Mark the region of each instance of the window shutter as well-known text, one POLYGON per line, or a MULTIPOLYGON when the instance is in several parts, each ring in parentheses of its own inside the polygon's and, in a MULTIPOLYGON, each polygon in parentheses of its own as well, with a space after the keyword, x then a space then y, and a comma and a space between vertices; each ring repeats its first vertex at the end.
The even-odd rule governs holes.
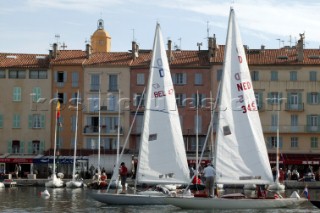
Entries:
POLYGON ((183 73, 183 84, 186 84, 187 82, 187 77, 186 73, 183 73))
POLYGON ((64 76, 64 81, 66 84, 67 80, 67 72, 63 72, 64 76))
POLYGON ((39 149, 40 153, 44 153, 43 152, 45 149, 45 143, 46 142, 42 141, 40 143, 40 151, 39 149))
POLYGON ((54 81, 56 84, 58 76, 58 72, 56 70, 54 73, 54 81))
POLYGON ((25 150, 25 143, 22 141, 20 141, 20 152, 18 153, 24 154, 25 150))
POLYGON ((272 148, 271 137, 267 137, 267 147, 268 149, 272 148))
POLYGON ((307 103, 310 104, 311 102, 311 93, 307 93, 307 103))
POLYGON ((176 83, 176 74, 174 72, 172 75, 172 80, 175 85, 176 83))
POLYGON ((7 143, 7 149, 8 153, 10 153, 11 155, 12 151, 12 141, 9 140, 7 143))
POLYGON ((259 99, 258 108, 261 109, 262 109, 263 105, 263 93, 261 92, 259 93, 258 94, 259 99))
POLYGON ((307 126, 310 126, 311 124, 311 115, 307 115, 307 126))
POLYGON ((302 93, 298 93, 298 103, 301 104, 302 102, 302 93))
POLYGON ((29 128, 33 128, 33 115, 31 114, 29 115, 28 116, 28 124, 29 128))
POLYGON ((182 102, 182 106, 186 106, 186 94, 182 94, 182 98, 183 98, 182 102))
POLYGON ((270 92, 268 94, 268 104, 272 104, 273 102, 272 98, 271 100, 272 96, 270 92))
POLYGON ((45 115, 40 115, 40 126, 41 128, 45 128, 45 115))
POLYGON ((28 144, 28 154, 33 154, 33 150, 32 141, 29 141, 28 144))

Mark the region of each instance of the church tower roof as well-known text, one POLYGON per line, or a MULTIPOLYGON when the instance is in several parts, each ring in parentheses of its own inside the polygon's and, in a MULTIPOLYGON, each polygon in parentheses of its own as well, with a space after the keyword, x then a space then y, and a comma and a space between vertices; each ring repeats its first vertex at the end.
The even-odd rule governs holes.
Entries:
POLYGON ((97 29, 93 34, 91 37, 91 39, 92 53, 101 52, 110 52, 111 50, 111 38, 108 32, 104 30, 104 21, 101 19, 99 19, 97 23, 97 29))

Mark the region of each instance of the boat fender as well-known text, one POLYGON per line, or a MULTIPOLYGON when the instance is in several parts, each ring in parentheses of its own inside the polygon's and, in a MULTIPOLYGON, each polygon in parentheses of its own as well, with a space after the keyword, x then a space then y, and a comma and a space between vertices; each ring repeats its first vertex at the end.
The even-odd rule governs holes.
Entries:
POLYGON ((295 191, 291 194, 290 198, 300 198, 299 194, 295 191))

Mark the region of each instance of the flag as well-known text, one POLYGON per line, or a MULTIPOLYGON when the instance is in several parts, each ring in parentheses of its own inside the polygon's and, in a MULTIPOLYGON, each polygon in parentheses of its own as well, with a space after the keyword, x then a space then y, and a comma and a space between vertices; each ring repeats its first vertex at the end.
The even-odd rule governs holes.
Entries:
POLYGON ((56 108, 56 117, 59 118, 60 118, 60 103, 58 100, 56 108))
POLYGON ((308 192, 308 188, 306 187, 305 186, 303 193, 308 200, 310 199, 308 192))

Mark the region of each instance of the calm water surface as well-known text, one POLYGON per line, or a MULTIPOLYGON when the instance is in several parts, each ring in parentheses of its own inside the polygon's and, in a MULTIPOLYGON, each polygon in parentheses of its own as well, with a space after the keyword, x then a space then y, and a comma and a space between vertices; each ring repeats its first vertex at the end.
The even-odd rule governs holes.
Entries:
MULTIPOLYGON (((320 212, 320 209, 315 208, 309 203, 297 209, 281 209, 259 210, 219 210, 207 211, 185 210, 170 206, 109 206, 91 199, 89 195, 89 189, 68 189, 64 188, 60 189, 47 189, 51 195, 48 199, 40 196, 40 192, 44 190, 44 187, 17 187, 15 188, 0 188, 0 212, 5 213, 13 212, 17 213, 32 212, 87 212, 98 213, 102 212, 115 213, 145 213, 149 212, 160 213, 182 213, 205 212, 210 212, 225 213, 229 212, 264 213, 294 213, 299 212, 303 213, 308 212, 320 212)), ((316 190, 309 190, 311 196, 316 199, 320 199, 320 193, 316 190)), ((285 193, 292 193, 289 190, 285 193)))

